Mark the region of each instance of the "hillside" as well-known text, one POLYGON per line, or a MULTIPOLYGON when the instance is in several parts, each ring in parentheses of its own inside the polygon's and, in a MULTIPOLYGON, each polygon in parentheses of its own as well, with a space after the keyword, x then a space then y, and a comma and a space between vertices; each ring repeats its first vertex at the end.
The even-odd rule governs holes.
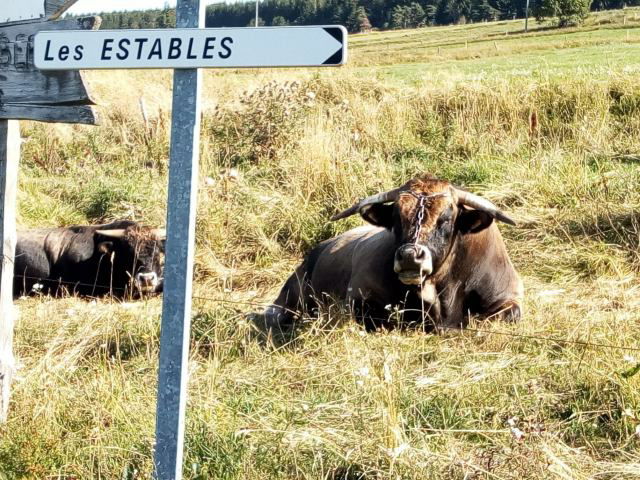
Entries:
MULTIPOLYGON (((205 74, 201 169, 185 468, 185 479, 257 479, 631 479, 640 476, 640 232, 640 20, 640 8, 594 14, 583 28, 556 30, 535 24, 527 35, 520 20, 351 36, 350 65, 337 70, 209 71, 205 74), (518 227, 501 226, 510 255, 526 283, 525 317, 517 324, 473 322, 469 330, 430 335, 407 330, 367 334, 338 309, 307 316, 298 330, 267 335, 246 316, 271 301, 304 253, 318 242, 362 222, 356 218, 332 224, 328 218, 356 198, 395 186, 420 172, 430 172, 486 196, 518 220, 518 227)), ((149 478, 152 463, 160 308, 160 298, 120 303, 107 299, 90 300, 71 298, 20 298, 15 345, 21 368, 14 388, 9 422, 0 428, 0 478, 149 478)), ((22 226, 45 226, 129 218, 164 226, 171 72, 88 72, 105 121, 98 127, 22 123, 23 153, 20 175, 19 221, 22 226), (139 106, 141 97, 150 115, 145 124, 139 106)))
MULTIPOLYGON (((259 16, 258 21, 261 26, 311 25, 341 24, 353 33, 374 29, 378 30, 403 29, 443 25, 460 25, 501 20, 521 19, 525 17, 528 4, 530 18, 534 18, 543 10, 541 2, 524 2, 520 0, 469 0, 465 1, 451 0, 312 0, 262 0, 259 5, 259 16)), ((126 11, 94 12, 102 17, 102 29, 137 28, 170 28, 175 26, 175 9, 166 5, 161 9, 126 11)), ((235 2, 217 2, 209 4, 206 9, 205 21, 207 27, 244 27, 255 25, 255 3, 248 1, 235 2)), ((640 0, 593 0, 589 2, 591 11, 598 11, 638 6, 640 0)))

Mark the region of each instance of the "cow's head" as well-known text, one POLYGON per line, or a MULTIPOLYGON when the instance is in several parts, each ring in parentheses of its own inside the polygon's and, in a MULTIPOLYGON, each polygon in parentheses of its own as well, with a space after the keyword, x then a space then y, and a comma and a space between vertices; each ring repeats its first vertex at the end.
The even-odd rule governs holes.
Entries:
POLYGON ((105 255, 111 259, 115 274, 121 274, 126 277, 137 292, 144 293, 158 292, 162 290, 164 245, 167 232, 163 229, 157 229, 135 225, 131 225, 126 228, 118 229, 96 230, 95 240, 98 251, 101 255, 105 255))
POLYGON ((358 213, 369 223, 386 228, 394 233, 396 240, 396 248, 394 260, 394 269, 400 281, 408 285, 420 285, 439 270, 451 252, 458 234, 464 235, 477 233, 489 227, 495 219, 515 226, 513 221, 488 200, 455 187, 448 182, 427 176, 413 179, 397 189, 371 196, 358 202, 348 209, 335 215, 331 220, 337 220, 358 213))

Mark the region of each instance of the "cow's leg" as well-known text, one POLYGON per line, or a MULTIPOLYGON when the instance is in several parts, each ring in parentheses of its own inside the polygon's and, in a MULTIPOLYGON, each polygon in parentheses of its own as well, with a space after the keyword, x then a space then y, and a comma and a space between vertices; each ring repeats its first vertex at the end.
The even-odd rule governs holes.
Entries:
POLYGON ((445 310, 441 316, 441 321, 436 326, 436 330, 440 330, 441 334, 451 330, 455 330, 464 329, 468 324, 470 311, 464 309, 460 303, 449 306, 451 307, 442 310, 445 310))
POLYGON ((435 326, 441 323, 441 303, 434 286, 430 285, 425 285, 418 291, 411 291, 407 293, 404 300, 400 305, 402 313, 399 318, 400 326, 404 328, 419 329, 425 332, 432 332, 435 326))
POLYGON ((394 328, 394 322, 389 319, 390 312, 381 305, 361 299, 353 299, 351 302, 353 315, 357 321, 364 326, 367 332, 371 332, 383 329, 390 330, 394 328))
POLYGON ((468 325, 469 315, 473 308, 469 303, 469 299, 465 294, 460 283, 456 283, 445 288, 440 291, 438 296, 439 304, 439 315, 440 321, 436 323, 436 329, 445 334, 448 330, 456 330, 464 328, 468 325))
POLYGON ((507 286, 501 285, 497 285, 491 290, 499 293, 484 300, 482 303, 483 308, 478 312, 488 319, 492 320, 496 319, 509 322, 515 322, 521 319, 523 312, 522 303, 524 296, 524 286, 522 280, 514 273, 507 286))
POLYGON ((487 319, 497 319, 508 322, 516 322, 520 320, 522 316, 522 308, 517 300, 510 300, 506 302, 501 302, 496 306, 490 309, 487 315, 487 319))
POLYGON ((315 303, 308 284, 306 270, 304 264, 297 268, 295 272, 288 278, 275 301, 265 309, 264 315, 265 323, 269 326, 287 327, 292 325, 294 320, 304 311, 315 307, 315 303))

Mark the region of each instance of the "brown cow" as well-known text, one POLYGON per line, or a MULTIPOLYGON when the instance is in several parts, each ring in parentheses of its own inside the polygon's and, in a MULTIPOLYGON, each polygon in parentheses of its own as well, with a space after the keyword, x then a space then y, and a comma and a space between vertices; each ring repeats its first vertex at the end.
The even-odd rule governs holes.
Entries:
POLYGON ((338 220, 357 213, 372 225, 353 229, 317 245, 286 282, 274 304, 265 310, 265 319, 270 325, 290 323, 302 310, 314 308, 329 299, 347 304, 368 329, 393 326, 395 322, 390 320, 390 309, 400 313, 404 324, 461 328, 467 325, 470 314, 502 317, 514 321, 521 317, 522 281, 511 263, 495 219, 515 226, 513 221, 488 200, 455 187, 448 182, 425 175, 411 180, 399 188, 363 199, 331 219, 338 220))

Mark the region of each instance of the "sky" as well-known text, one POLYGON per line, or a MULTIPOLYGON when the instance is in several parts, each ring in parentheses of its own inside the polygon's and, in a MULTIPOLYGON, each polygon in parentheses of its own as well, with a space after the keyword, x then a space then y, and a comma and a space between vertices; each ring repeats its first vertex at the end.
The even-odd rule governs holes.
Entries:
POLYGON ((175 6, 175 0, 79 0, 65 13, 75 14, 94 13, 104 11, 109 11, 134 10, 156 8, 162 8, 166 3, 171 6, 175 6))
MULTIPOLYGON (((175 6, 176 0, 79 0, 66 12, 72 14, 77 14, 94 13, 108 11, 137 10, 143 9, 162 8, 167 4, 170 6, 175 6)), ((217 3, 221 0, 205 0, 205 4, 217 3)))

